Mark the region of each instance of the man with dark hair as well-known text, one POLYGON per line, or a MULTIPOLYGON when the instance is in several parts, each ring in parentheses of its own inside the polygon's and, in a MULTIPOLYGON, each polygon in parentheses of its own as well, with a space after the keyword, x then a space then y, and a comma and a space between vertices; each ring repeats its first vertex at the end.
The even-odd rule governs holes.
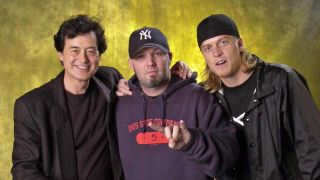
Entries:
POLYGON ((105 67, 99 67, 100 58, 107 48, 103 29, 97 21, 84 15, 78 15, 64 21, 54 38, 54 42, 59 58, 64 69, 57 77, 44 85, 27 93, 16 100, 14 110, 14 137, 12 174, 14 180, 43 180, 47 179, 56 180, 91 180, 122 179, 123 175, 118 150, 116 131, 112 123, 113 106, 114 96, 112 92, 121 76, 115 68, 105 67))
POLYGON ((171 76, 169 71, 172 55, 166 38, 160 30, 150 27, 144 27, 133 32, 129 40, 129 62, 135 74, 128 82, 133 95, 120 97, 116 107, 116 118, 119 142, 119 150, 126 180, 162 180, 166 179, 175 180, 207 180, 219 177, 232 167, 238 156, 238 149, 235 128, 225 119, 225 115, 218 103, 217 98, 204 91, 202 87, 196 84, 197 73, 193 73, 191 77, 183 80, 176 76, 171 76))
POLYGON ((222 14, 216 14, 206 18, 199 23, 197 30, 198 45, 206 61, 205 79, 202 84, 206 90, 216 94, 230 119, 238 129, 238 138, 240 145, 240 158, 236 166, 228 173, 235 179, 251 180, 320 179, 320 113, 310 94, 305 79, 293 69, 285 65, 266 63, 258 57, 246 51, 236 25, 232 19, 222 14))

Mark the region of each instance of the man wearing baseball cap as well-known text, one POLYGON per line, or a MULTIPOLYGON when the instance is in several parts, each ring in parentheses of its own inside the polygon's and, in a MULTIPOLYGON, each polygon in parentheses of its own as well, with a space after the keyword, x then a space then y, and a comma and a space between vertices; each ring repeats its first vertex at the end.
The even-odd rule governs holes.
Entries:
POLYGON ((217 95, 221 104, 238 130, 238 138, 240 145, 240 157, 235 167, 230 170, 229 174, 233 175, 235 179, 271 180, 294 179, 320 179, 320 114, 312 98, 305 80, 297 71, 285 65, 266 63, 258 57, 246 51, 235 23, 230 17, 222 14, 214 14, 201 21, 197 28, 198 45, 206 61, 206 77, 202 83, 206 90, 217 95))
POLYGON ((165 179, 206 180, 222 176, 228 169, 232 167, 238 156, 238 149, 235 129, 226 118, 215 97, 204 91, 202 87, 196 84, 196 73, 184 80, 170 74, 169 68, 172 57, 167 39, 160 30, 150 27, 144 27, 135 31, 130 35, 129 44, 129 63, 135 74, 128 82, 133 95, 120 97, 116 107, 116 117, 120 154, 126 180, 161 180, 165 179))

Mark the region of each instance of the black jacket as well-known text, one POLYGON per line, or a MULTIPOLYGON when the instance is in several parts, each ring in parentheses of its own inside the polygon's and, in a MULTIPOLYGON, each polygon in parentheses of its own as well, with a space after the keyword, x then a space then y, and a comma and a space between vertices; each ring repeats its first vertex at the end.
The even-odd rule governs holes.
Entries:
MULTIPOLYGON (((258 64, 256 73, 257 77, 256 92, 250 102, 246 113, 243 119, 245 126, 246 139, 251 175, 251 180, 275 180, 290 179, 294 180, 305 179, 320 179, 320 113, 316 106, 308 89, 307 84, 303 77, 290 67, 283 65, 266 63, 260 60, 256 57, 258 64)), ((216 93, 224 109, 228 112, 231 120, 231 115, 222 91, 216 93)))
MULTIPOLYGON (((43 180, 47 179, 56 180, 74 180, 78 179, 75 158, 75 152, 71 124, 68 113, 64 95, 63 78, 64 71, 57 76, 57 77, 46 84, 38 88, 27 93, 16 100, 14 111, 14 132, 13 161, 12 174, 14 180, 43 180)), ((99 67, 98 71, 91 80, 95 81, 104 93, 108 103, 108 108, 106 118, 107 131, 112 168, 115 179, 121 179, 123 175, 122 169, 118 152, 117 134, 114 122, 114 95, 113 91, 117 83, 121 76, 115 69, 106 67, 99 67)))

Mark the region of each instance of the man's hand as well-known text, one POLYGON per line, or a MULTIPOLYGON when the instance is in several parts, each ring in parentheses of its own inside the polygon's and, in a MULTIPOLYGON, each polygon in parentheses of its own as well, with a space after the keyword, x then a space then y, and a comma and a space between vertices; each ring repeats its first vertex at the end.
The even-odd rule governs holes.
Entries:
POLYGON ((169 148, 178 150, 182 148, 190 141, 191 137, 190 131, 188 130, 186 125, 184 121, 182 120, 181 120, 178 125, 162 127, 163 126, 158 126, 150 122, 149 125, 150 127, 156 131, 164 133, 169 142, 168 143, 169 148))
POLYGON ((117 89, 116 94, 117 96, 121 96, 132 95, 132 90, 131 92, 128 85, 128 81, 125 79, 120 79, 117 85, 117 89))
POLYGON ((191 77, 192 73, 192 71, 185 63, 181 61, 177 61, 172 67, 170 70, 171 74, 174 75, 178 75, 180 78, 185 79, 189 77, 191 77))

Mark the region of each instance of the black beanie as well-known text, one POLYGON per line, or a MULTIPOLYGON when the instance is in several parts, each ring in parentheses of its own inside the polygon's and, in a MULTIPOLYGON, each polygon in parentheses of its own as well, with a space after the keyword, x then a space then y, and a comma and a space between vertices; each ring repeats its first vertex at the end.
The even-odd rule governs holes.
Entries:
POLYGON ((240 38, 239 33, 237 27, 235 23, 232 19, 227 16, 223 14, 216 14, 208 17, 201 21, 197 27, 197 36, 198 46, 201 47, 202 42, 213 37, 221 35, 232 35, 240 38))

